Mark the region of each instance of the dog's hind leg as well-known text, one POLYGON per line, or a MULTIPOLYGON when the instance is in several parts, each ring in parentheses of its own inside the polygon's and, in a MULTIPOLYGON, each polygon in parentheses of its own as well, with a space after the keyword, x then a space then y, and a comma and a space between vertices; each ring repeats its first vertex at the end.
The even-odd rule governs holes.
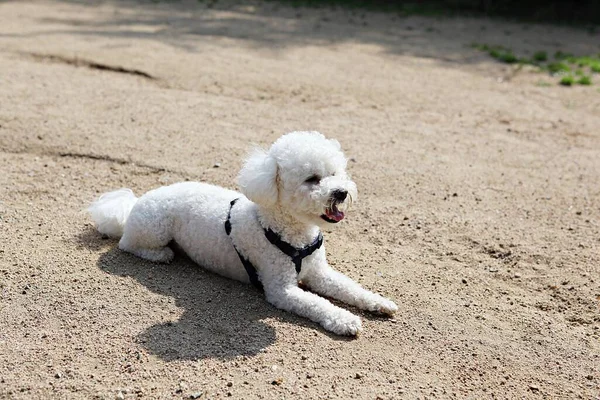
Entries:
POLYGON ((123 235, 119 243, 119 248, 145 259, 155 262, 170 262, 174 256, 173 250, 166 245, 172 240, 171 227, 171 222, 169 218, 165 216, 159 216, 149 219, 145 210, 136 210, 135 207, 125 225, 123 235))

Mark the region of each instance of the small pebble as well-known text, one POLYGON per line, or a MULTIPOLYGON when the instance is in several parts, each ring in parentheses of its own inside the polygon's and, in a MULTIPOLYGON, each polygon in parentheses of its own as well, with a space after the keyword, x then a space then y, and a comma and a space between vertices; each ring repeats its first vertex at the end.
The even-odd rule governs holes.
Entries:
POLYGON ((118 400, 124 400, 124 395, 120 390, 116 395, 115 399, 116 398, 118 400))
POLYGON ((355 378, 355 379, 359 379, 363 378, 363 375, 361 373, 356 373, 355 378))
POLYGON ((278 377, 278 378, 272 381, 271 384, 274 385, 280 386, 283 382, 283 378, 282 377, 278 377))
POLYGON ((221 163, 215 163, 213 166, 213 168, 219 168, 221 165, 221 163))
POLYGON ((227 387, 232 387, 233 386, 233 382, 228 382, 227 385, 227 387))
POLYGON ((191 399, 197 399, 201 397, 203 393, 204 392, 197 392, 192 394, 188 397, 191 399))
POLYGON ((58 379, 62 378, 62 374, 59 372, 58 372, 53 376, 58 379))

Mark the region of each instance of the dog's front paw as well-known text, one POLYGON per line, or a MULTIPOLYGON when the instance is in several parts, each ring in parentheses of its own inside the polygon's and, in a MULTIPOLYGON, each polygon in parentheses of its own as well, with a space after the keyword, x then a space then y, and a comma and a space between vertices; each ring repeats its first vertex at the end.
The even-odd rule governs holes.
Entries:
POLYGON ((322 325, 325 329, 334 333, 338 335, 351 336, 357 336, 362 329, 362 323, 361 319, 357 316, 343 309, 338 315, 332 316, 328 319, 324 321, 322 325))
POLYGON ((398 311, 398 306, 392 301, 388 299, 378 296, 379 298, 369 307, 369 311, 379 314, 387 316, 392 316, 398 311))

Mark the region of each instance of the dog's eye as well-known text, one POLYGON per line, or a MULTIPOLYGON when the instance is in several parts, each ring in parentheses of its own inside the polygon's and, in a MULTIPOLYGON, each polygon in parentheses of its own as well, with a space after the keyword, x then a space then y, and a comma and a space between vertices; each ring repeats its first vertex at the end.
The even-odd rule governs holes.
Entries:
POLYGON ((320 182, 321 178, 317 175, 313 175, 304 181, 306 182, 304 183, 315 184, 316 184, 320 182))

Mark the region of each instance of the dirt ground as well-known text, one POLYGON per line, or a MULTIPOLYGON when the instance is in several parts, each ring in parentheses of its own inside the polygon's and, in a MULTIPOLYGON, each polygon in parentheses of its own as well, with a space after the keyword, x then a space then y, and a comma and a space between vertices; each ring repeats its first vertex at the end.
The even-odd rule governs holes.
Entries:
POLYGON ((251 399, 600 398, 600 77, 595 86, 562 88, 548 75, 512 69, 469 47, 472 42, 502 44, 524 54, 539 50, 592 54, 600 53, 600 35, 565 27, 535 26, 482 19, 437 19, 395 16, 347 10, 288 9, 276 3, 55 1, 1 1, 0 13, 0 399, 222 398, 251 399), (394 299, 400 307, 396 319, 387 320, 361 313, 365 331, 356 339, 335 338, 313 323, 269 306, 254 288, 207 273, 180 254, 172 265, 155 265, 117 250, 115 242, 96 234, 83 208, 100 193, 127 186, 137 193, 181 180, 201 180, 233 188, 243 155, 254 142, 265 146, 287 131, 310 129, 338 139, 351 160, 348 168, 358 184, 360 197, 345 223, 325 235, 331 264, 367 287, 394 299))

